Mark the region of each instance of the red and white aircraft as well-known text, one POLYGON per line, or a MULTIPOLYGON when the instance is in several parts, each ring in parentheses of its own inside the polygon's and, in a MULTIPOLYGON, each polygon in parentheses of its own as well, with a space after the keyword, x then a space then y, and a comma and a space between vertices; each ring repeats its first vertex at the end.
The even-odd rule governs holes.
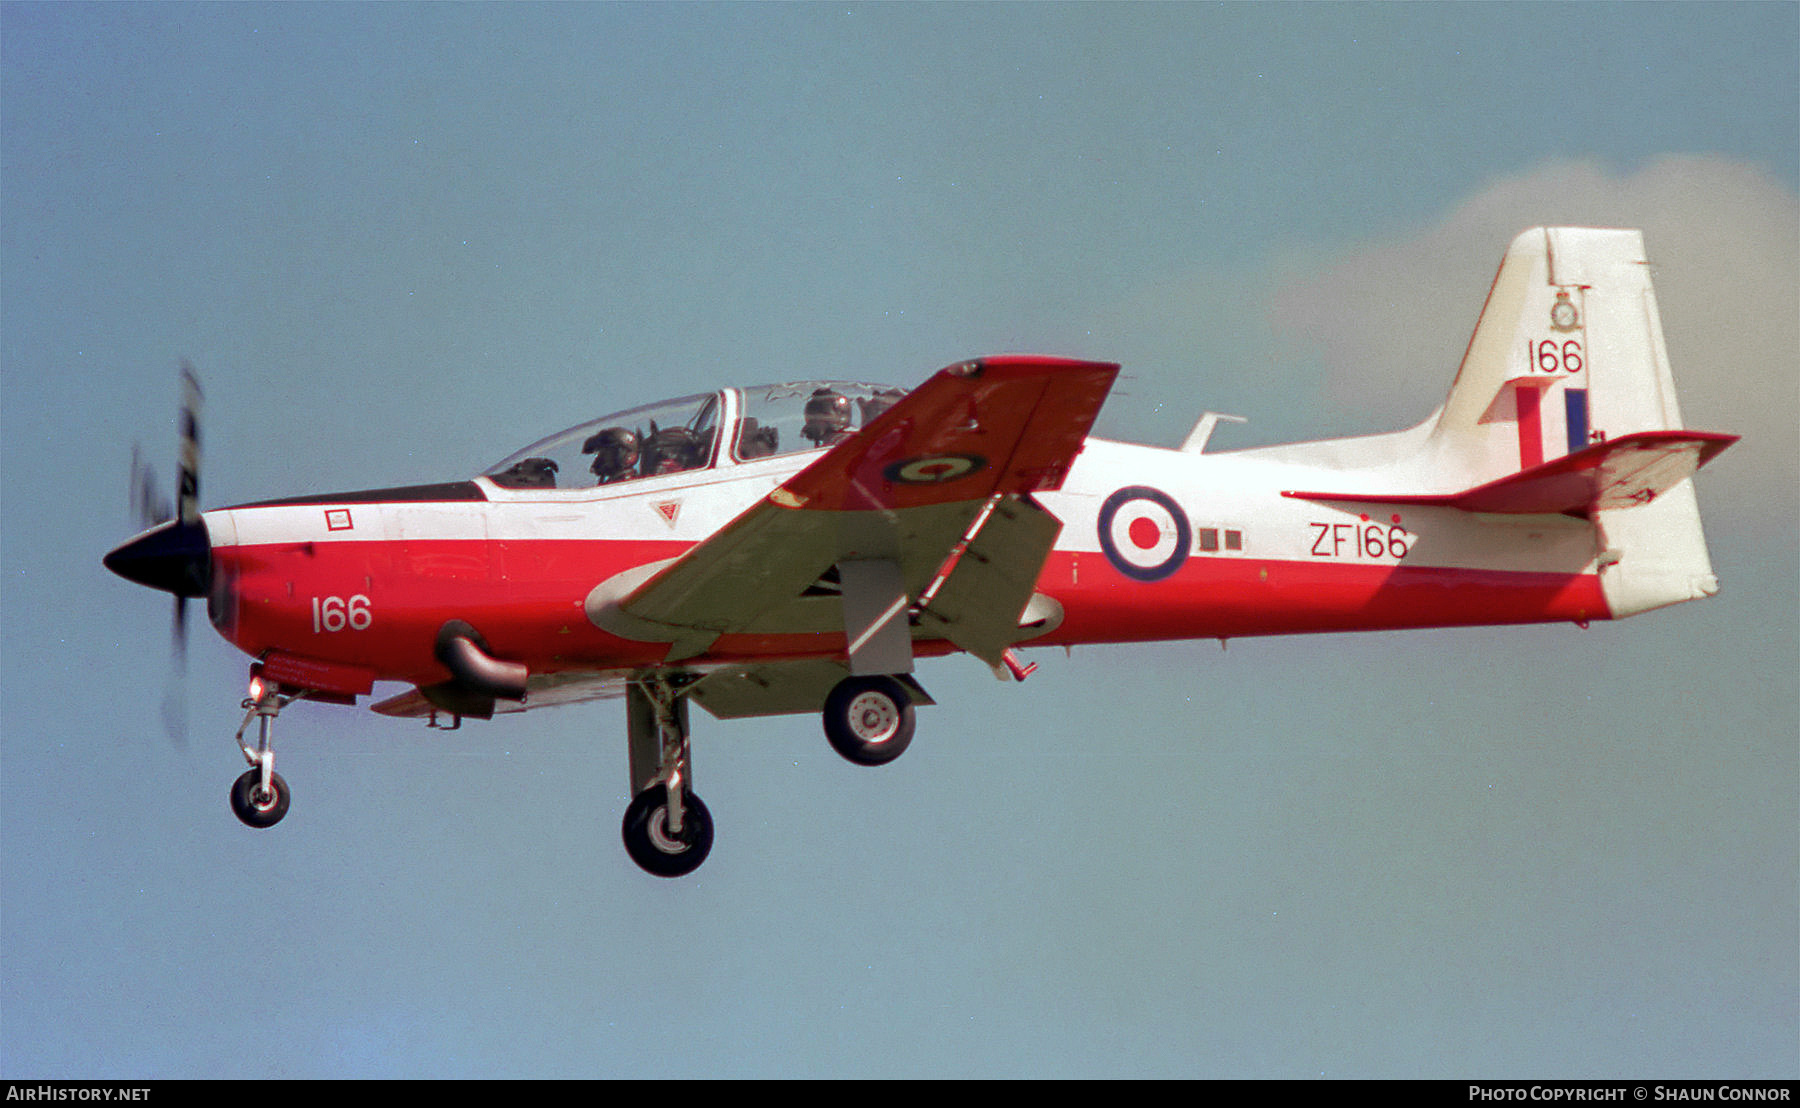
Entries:
POLYGON ((966 651, 1012 680, 1030 673, 1014 651, 1029 646, 1619 618, 1716 592, 1690 477, 1736 436, 1683 430, 1639 231, 1539 227, 1511 243, 1445 404, 1415 428, 1379 435, 1207 454, 1210 412, 1177 450, 1088 438, 1118 366, 1040 356, 989 357, 947 367, 910 392, 836 380, 732 388, 607 415, 534 443, 470 480, 198 509, 197 387, 185 405, 179 510, 104 557, 109 569, 179 598, 204 597, 215 629, 255 659, 239 744, 251 767, 230 790, 234 812, 253 828, 277 823, 291 796, 272 764, 271 722, 295 698, 352 704, 382 680, 414 687, 372 706, 380 713, 445 722, 604 697, 625 698, 632 800, 622 821, 626 851, 649 873, 675 877, 697 868, 712 845, 713 820, 690 786, 689 705, 722 718, 820 712, 832 746, 860 765, 891 761, 912 739, 915 706, 932 702, 913 675, 916 659, 966 651))

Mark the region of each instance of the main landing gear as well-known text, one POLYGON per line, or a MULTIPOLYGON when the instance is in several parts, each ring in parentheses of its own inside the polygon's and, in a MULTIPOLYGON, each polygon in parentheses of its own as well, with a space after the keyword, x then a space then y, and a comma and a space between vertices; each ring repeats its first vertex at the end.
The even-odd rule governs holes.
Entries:
POLYGON ((827 739, 837 752, 851 762, 866 766, 882 765, 897 758, 908 746, 914 733, 915 715, 911 699, 902 684, 888 676, 853 676, 840 682, 828 697, 823 710, 823 724, 827 739))
MULTIPOLYGON (((633 799, 627 808, 620 828, 625 849, 636 865, 659 877, 682 877, 702 865, 713 844, 714 828, 710 812, 693 791, 686 688, 699 679, 697 674, 651 674, 629 684, 626 695, 633 799)), ((825 733, 833 748, 854 764, 872 766, 888 763, 904 752, 914 733, 914 702, 905 685, 890 676, 853 676, 843 680, 829 693, 822 713, 825 733)))
POLYGON ((236 740, 251 768, 235 781, 230 791, 230 801, 233 812, 247 826, 259 829, 271 827, 285 816, 291 803, 287 782, 273 770, 272 725, 281 708, 292 701, 293 696, 283 697, 277 684, 257 678, 252 680, 249 697, 242 703, 247 713, 236 735, 236 740), (244 742, 244 734, 253 718, 259 722, 258 740, 254 750, 244 742))

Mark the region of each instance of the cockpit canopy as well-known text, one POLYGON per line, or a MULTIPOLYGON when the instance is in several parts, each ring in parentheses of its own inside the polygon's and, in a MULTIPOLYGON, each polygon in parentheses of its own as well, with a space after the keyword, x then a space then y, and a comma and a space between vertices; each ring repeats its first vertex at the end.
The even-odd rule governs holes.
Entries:
POLYGON ((483 472, 499 486, 512 489, 580 489, 827 448, 857 432, 904 395, 904 389, 858 382, 805 381, 725 390, 648 405, 596 418, 534 443, 483 472))

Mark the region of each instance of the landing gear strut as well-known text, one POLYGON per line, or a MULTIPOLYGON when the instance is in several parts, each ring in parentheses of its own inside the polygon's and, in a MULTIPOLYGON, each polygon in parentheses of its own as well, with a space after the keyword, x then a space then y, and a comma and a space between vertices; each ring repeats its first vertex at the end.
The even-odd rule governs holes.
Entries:
POLYGON ((626 692, 633 800, 626 810, 621 829, 626 852, 638 866, 658 877, 680 877, 697 869, 711 849, 714 829, 709 811, 692 790, 687 702, 680 689, 692 679, 684 675, 655 675, 629 684, 626 692))
POLYGON ((251 696, 241 705, 248 710, 235 738, 251 768, 235 781, 230 791, 230 801, 233 812, 247 826, 259 829, 271 827, 284 817, 290 805, 290 795, 286 781, 273 770, 272 724, 279 711, 294 697, 282 697, 278 685, 256 678, 251 685, 251 696), (259 723, 258 741, 254 750, 244 742, 243 735, 253 718, 259 723))

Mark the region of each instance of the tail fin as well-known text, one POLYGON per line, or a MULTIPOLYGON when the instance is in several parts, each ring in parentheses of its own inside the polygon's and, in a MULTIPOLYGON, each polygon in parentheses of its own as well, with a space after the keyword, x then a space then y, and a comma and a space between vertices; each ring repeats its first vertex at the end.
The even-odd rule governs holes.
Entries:
POLYGON ((1593 443, 1640 431, 1681 429, 1681 423, 1640 231, 1538 227, 1520 234, 1509 247, 1427 449, 1473 484, 1493 480, 1576 452, 1593 443))
MULTIPOLYGON (((1641 433, 1680 431, 1683 427, 1640 230, 1538 227, 1518 235, 1505 255, 1451 391, 1422 451, 1437 474, 1466 488, 1507 480, 1606 442, 1641 433)), ((1592 512, 1599 532, 1601 581, 1615 618, 1716 592, 1691 481, 1683 480, 1629 506, 1596 505, 1592 512)))

